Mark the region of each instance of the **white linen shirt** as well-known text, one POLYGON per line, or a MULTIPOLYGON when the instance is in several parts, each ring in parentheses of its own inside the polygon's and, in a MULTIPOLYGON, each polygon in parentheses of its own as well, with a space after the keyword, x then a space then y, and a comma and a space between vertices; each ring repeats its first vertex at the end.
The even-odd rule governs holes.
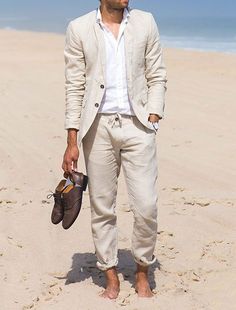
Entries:
POLYGON ((126 68, 125 50, 124 33, 125 28, 128 22, 128 19, 130 15, 128 10, 125 7, 123 17, 119 30, 118 38, 116 39, 112 32, 106 27, 102 20, 100 9, 97 9, 97 23, 99 24, 104 35, 106 51, 106 79, 105 92, 98 113, 117 113, 125 115, 134 115, 131 102, 128 95, 126 68))

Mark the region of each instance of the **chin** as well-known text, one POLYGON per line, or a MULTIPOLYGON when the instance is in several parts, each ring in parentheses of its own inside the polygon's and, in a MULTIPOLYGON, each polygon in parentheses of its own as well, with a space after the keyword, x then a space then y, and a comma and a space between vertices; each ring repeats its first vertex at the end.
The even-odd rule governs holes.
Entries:
POLYGON ((128 7, 129 3, 129 1, 127 0, 122 0, 121 2, 121 6, 124 8, 128 7))
POLYGON ((111 0, 109 4, 109 1, 108 3, 110 7, 111 8, 116 10, 120 10, 128 7, 129 3, 129 0, 111 0))

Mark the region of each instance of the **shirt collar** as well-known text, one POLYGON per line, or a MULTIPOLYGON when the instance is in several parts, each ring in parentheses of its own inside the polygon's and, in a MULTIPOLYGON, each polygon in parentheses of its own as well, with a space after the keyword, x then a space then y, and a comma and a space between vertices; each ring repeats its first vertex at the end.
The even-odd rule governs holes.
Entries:
MULTIPOLYGON (((128 23, 128 19, 130 16, 129 8, 125 8, 123 14, 122 24, 123 23, 128 23)), ((102 22, 102 18, 100 8, 97 8, 96 22, 99 24, 103 23, 102 22)))

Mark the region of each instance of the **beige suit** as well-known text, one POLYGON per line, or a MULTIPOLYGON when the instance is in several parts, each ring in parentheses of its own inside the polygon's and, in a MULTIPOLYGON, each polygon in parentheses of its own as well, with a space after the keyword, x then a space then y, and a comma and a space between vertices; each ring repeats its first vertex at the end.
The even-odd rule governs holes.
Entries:
POLYGON ((164 99, 166 80, 166 73, 163 61, 157 26, 151 14, 138 10, 131 10, 129 20, 124 32, 128 93, 135 115, 131 116, 115 114, 106 115, 97 113, 106 88, 106 67, 105 42, 102 30, 96 20, 96 10, 75 20, 70 23, 67 31, 65 51, 66 71, 66 129, 74 128, 79 130, 79 141, 83 146, 87 172, 89 179, 89 192, 90 196, 92 233, 98 261, 97 265, 102 271, 117 265, 117 245, 116 206, 117 180, 122 166, 126 180, 131 210, 134 214, 134 226, 132 240, 132 251, 135 262, 145 266, 152 264, 155 260, 154 251, 157 233, 157 199, 156 184, 157 178, 156 137, 154 128, 148 121, 149 113, 158 114, 162 119, 164 111, 164 99))
MULTIPOLYGON (((65 129, 74 128, 79 130, 79 142, 81 142, 94 120, 102 100, 104 93, 106 84, 105 79, 105 62, 106 58, 105 51, 105 41, 99 25, 96 22, 96 10, 70 22, 67 30, 65 51, 66 73, 66 114, 65 129)), ((125 30, 125 45, 128 91, 135 114, 144 126, 151 128, 148 122, 148 117, 149 113, 153 113, 163 117, 164 109, 164 99, 166 80, 166 70, 163 62, 158 30, 152 14, 138 10, 131 10, 128 24, 125 30)))

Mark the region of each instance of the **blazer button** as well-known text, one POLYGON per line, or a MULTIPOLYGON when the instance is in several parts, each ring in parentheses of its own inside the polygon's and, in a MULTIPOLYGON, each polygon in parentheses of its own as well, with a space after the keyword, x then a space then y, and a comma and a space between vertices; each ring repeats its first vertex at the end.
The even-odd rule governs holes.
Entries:
POLYGON ((99 104, 97 103, 95 103, 95 107, 98 108, 99 106, 99 104))
POLYGON ((99 86, 101 87, 99 88, 104 89, 104 85, 103 84, 99 86))

